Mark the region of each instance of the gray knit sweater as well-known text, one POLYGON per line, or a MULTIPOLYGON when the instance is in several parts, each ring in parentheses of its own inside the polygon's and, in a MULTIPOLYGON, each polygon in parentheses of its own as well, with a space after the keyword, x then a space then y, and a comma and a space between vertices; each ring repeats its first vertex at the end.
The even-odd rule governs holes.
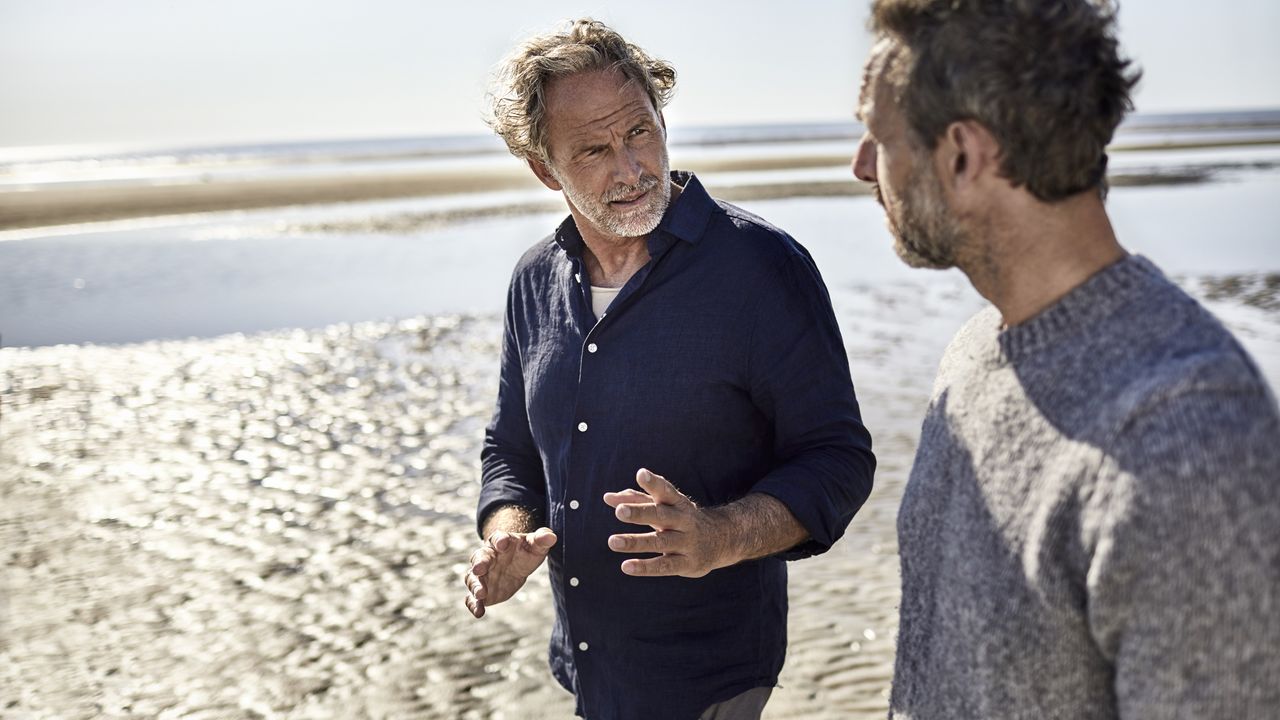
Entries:
POLYGON ((918 718, 1280 718, 1280 418, 1274 397, 1246 352, 1216 320, 1143 258, 1131 256, 1100 272, 1036 318, 1003 332, 995 309, 982 311, 959 332, 944 356, 899 517, 903 591, 891 715, 918 718))

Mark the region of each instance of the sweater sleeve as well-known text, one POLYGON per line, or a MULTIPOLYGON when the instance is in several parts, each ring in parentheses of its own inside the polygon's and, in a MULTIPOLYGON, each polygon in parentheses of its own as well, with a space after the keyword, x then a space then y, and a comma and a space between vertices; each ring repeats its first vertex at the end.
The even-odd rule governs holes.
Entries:
POLYGON ((1275 402, 1263 384, 1245 389, 1191 390, 1163 400, 1138 415, 1120 435, 1099 478, 1098 493, 1105 497, 1105 520, 1099 532, 1087 578, 1089 627, 1100 651, 1113 665, 1116 703, 1123 718, 1266 718, 1280 706, 1280 495, 1280 429, 1275 402))

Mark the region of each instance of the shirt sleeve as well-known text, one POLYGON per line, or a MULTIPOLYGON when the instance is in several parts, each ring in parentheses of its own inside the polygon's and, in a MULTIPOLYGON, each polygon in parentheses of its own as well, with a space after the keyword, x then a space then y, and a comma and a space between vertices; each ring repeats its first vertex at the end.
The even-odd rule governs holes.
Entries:
POLYGON ((1107 459, 1114 472, 1100 474, 1097 494, 1102 495, 1106 521, 1100 529, 1087 576, 1089 624, 1098 647, 1114 667, 1114 688, 1121 718, 1266 717, 1280 707, 1280 491, 1280 424, 1273 399, 1263 386, 1243 391, 1191 391, 1163 401, 1130 424, 1107 459))
POLYGON ((752 488, 783 502, 810 534, 810 539, 779 557, 793 560, 825 552, 838 540, 871 491, 875 463, 870 436, 862 422, 844 346, 825 285, 809 256, 795 253, 788 258, 773 281, 759 286, 748 360, 748 374, 753 401, 773 422, 775 467, 752 488))
POLYGON ((505 505, 518 505, 544 514, 546 510, 546 484, 540 458, 533 440, 526 407, 525 390, 521 360, 516 334, 518 327, 516 308, 516 284, 514 280, 508 295, 501 354, 498 397, 495 411, 486 431, 481 454, 482 483, 477 512, 477 532, 482 534, 484 521, 491 512, 505 505))

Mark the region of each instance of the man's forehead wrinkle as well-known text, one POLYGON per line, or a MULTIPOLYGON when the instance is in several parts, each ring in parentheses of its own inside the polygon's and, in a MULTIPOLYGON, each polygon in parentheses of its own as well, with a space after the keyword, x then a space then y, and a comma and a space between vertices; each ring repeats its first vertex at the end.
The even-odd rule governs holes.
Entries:
POLYGON ((558 80, 556 84, 563 83, 583 82, 592 83, 612 79, 616 81, 616 94, 604 102, 585 108, 580 99, 581 88, 570 85, 560 85, 555 94, 559 96, 553 106, 548 108, 550 116, 559 116, 559 123, 564 131, 576 134, 596 132, 607 132, 610 126, 624 121, 633 116, 637 119, 651 116, 652 104, 642 85, 615 69, 586 72, 576 77, 568 77, 558 80), (616 108, 603 115, 591 116, 592 112, 601 106, 607 108, 616 104, 616 108))
POLYGON ((864 68, 863 80, 859 100, 859 110, 864 124, 870 121, 879 101, 891 100, 895 103, 901 103, 909 69, 908 48, 895 38, 884 36, 874 44, 869 60, 864 68))
POLYGON ((859 92, 858 105, 858 114, 863 123, 867 122, 874 107, 875 101, 876 80, 882 73, 885 66, 887 57, 891 51, 892 41, 886 36, 882 36, 875 43, 863 68, 859 92))
POLYGON ((880 37, 872 47, 867 61, 863 68, 860 89, 860 100, 865 98, 874 78, 878 75, 884 65, 885 59, 890 50, 892 41, 887 37, 880 37))
POLYGON ((569 129, 576 131, 589 131, 595 128, 603 130, 633 116, 647 115, 646 108, 638 108, 633 103, 629 103, 602 117, 588 119, 577 125, 570 125, 569 129))

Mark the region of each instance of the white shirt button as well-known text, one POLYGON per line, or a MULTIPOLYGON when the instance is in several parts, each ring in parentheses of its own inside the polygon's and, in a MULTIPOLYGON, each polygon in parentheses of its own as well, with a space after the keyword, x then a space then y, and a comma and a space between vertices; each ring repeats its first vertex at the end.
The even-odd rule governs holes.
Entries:
POLYGON ((598 349, 598 345, 594 343, 590 343, 587 347, 588 353, 596 353, 598 349))
POLYGON ((583 652, 588 651, 589 647, 588 643, 584 641, 578 644, 578 649, 583 652))
POLYGON ((579 584, 579 579, 575 577, 571 577, 573 578, 570 578, 569 582, 572 587, 577 587, 579 584))
POLYGON ((570 500, 569 505, 570 509, 575 509, 573 510, 579 509, 580 505, 579 501, 575 500, 570 500))
POLYGON ((587 423, 581 422, 577 425, 577 429, 581 432, 586 432, 588 428, 587 423))

